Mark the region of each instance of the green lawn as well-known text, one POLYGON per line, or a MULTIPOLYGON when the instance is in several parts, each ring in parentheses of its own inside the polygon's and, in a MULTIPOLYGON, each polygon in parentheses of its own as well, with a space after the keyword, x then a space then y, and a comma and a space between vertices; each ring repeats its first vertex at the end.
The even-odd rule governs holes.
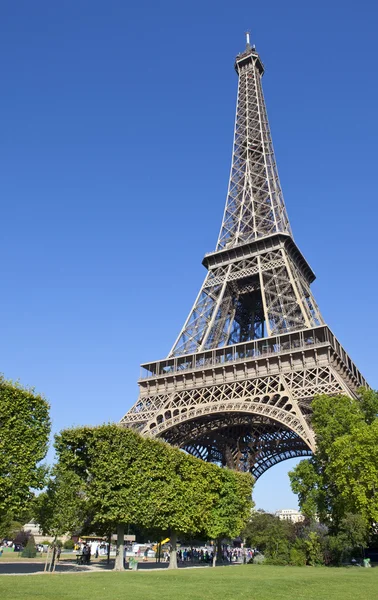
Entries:
MULTIPOLYGON (((22 554, 17 552, 6 550, 0 558, 0 565, 2 561, 3 562, 45 562, 46 558, 46 553, 37 553, 36 558, 28 558, 22 557, 22 554)), ((72 553, 62 553, 61 557, 61 561, 67 560, 72 561, 76 561, 76 554, 72 553)))
POLYGON ((178 571, 103 573, 35 575, 27 576, 0 576, 0 596, 9 600, 18 600, 25 598, 43 600, 81 600, 85 598, 108 598, 112 600, 161 600, 339 600, 373 600, 378 597, 378 568, 367 569, 354 567, 348 568, 330 568, 254 566, 247 565, 238 567, 221 567, 214 569, 183 569, 178 571))

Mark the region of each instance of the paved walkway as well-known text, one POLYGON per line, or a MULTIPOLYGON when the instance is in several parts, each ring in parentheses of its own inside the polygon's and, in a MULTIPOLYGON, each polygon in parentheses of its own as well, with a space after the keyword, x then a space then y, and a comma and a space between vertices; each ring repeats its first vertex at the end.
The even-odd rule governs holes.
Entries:
MULTIPOLYGON (((0 575, 23 575, 40 574, 44 572, 45 562, 10 562, 0 561, 0 575)), ((89 565, 78 565, 74 562, 67 561, 57 562, 55 572, 60 573, 73 573, 88 572, 111 571, 114 567, 114 560, 111 560, 109 565, 105 562, 94 562, 89 565)), ((138 562, 138 570, 146 571, 159 569, 162 570, 168 568, 168 563, 162 562, 159 563, 155 562, 138 562)), ((179 563, 179 568, 202 568, 211 567, 211 563, 191 563, 190 561, 179 563)), ((223 566, 234 566, 236 563, 231 564, 227 563, 223 566)), ((128 570, 128 564, 126 564, 126 570, 128 570)))

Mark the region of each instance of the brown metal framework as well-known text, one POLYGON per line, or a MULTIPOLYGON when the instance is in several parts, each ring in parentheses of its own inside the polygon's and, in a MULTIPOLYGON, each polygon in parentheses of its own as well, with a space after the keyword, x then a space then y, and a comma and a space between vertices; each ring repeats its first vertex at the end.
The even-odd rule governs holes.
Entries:
POLYGON ((346 394, 353 397, 366 382, 323 320, 309 287, 316 277, 293 240, 278 176, 261 83, 264 70, 260 57, 247 39, 246 51, 236 57, 235 67, 239 81, 232 163, 226 205, 216 251, 206 255, 203 261, 207 274, 191 311, 167 358, 142 366, 139 399, 121 420, 123 426, 136 428, 146 435, 158 436, 198 457, 239 470, 249 470, 257 478, 272 465, 289 458, 309 455, 316 447, 310 422, 312 398, 317 394, 346 394))

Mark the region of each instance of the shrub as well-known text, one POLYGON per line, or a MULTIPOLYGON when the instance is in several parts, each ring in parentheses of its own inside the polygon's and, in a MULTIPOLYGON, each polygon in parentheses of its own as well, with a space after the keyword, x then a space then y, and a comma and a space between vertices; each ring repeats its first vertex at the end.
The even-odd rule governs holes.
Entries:
POLYGON ((294 547, 290 549, 290 565, 297 566, 305 566, 306 564, 306 553, 302 550, 301 550, 294 547))
POLYGON ((305 540, 307 559, 308 564, 312 566, 317 566, 315 565, 323 564, 323 555, 319 535, 315 532, 310 532, 308 536, 307 540, 305 540))
POLYGON ((284 566, 288 564, 288 561, 286 557, 284 556, 276 556, 274 557, 270 557, 266 558, 265 563, 266 564, 280 566, 284 566))
POLYGON ((67 550, 73 550, 74 546, 74 542, 70 539, 68 540, 66 540, 63 545, 63 548, 67 550))
POLYGON ((263 554, 259 553, 253 557, 253 564, 263 564, 265 562, 265 558, 263 554))
MULTIPOLYGON (((17 532, 15 532, 15 535, 13 540, 15 544, 20 544, 24 547, 27 545, 28 541, 31 536, 31 532, 29 531, 25 531, 22 529, 17 532)), ((34 542, 34 537, 33 540, 34 542)))
POLYGON ((63 544, 62 540, 58 539, 57 539, 55 543, 56 546, 62 548, 63 546, 63 544))
POLYGON ((29 558, 35 558, 35 557, 37 553, 34 538, 31 534, 24 549, 21 554, 22 557, 29 558))

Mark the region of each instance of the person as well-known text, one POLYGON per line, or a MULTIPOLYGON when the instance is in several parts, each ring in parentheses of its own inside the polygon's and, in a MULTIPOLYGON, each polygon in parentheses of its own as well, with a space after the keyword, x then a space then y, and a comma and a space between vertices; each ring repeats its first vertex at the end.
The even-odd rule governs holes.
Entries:
POLYGON ((143 561, 147 561, 148 559, 148 548, 145 548, 143 555, 143 561))
POLYGON ((58 545, 56 551, 56 561, 58 562, 60 559, 61 551, 61 547, 62 546, 58 545))
POLYGON ((82 551, 83 555, 83 563, 85 564, 89 564, 90 562, 90 548, 88 544, 86 543, 85 543, 82 551))

